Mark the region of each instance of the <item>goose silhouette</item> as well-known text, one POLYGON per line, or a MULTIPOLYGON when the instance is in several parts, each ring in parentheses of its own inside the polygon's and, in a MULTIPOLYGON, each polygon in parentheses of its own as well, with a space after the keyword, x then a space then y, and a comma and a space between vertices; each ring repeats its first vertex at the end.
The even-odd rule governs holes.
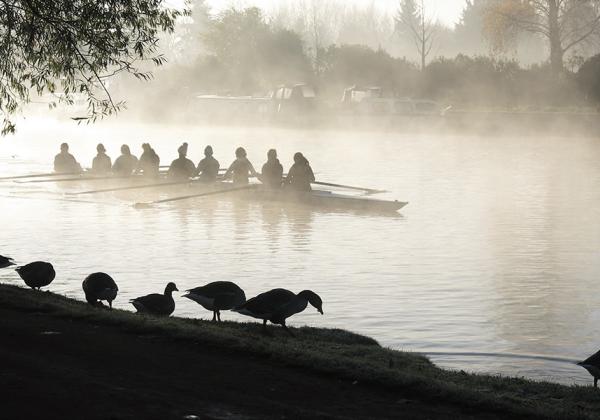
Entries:
POLYGON ((297 294, 285 289, 277 288, 260 294, 250 299, 243 304, 233 310, 241 314, 263 320, 263 326, 266 330, 267 321, 281 325, 290 335, 294 334, 286 327, 286 319, 297 313, 304 311, 309 303, 319 311, 323 315, 322 304, 322 300, 315 292, 308 290, 304 290, 297 294))
POLYGON ((39 289, 50 284, 54 280, 56 273, 51 263, 40 261, 36 261, 17 268, 15 270, 24 281, 26 285, 34 289, 39 289))
POLYGON ((1 255, 0 256, 0 268, 5 268, 10 266, 15 265, 12 258, 1 255))
POLYGON ((213 312, 213 321, 221 321, 220 310, 230 310, 241 305, 247 300, 244 292, 239 286, 232 282, 226 281, 217 281, 202 286, 187 290, 183 296, 199 304, 206 309, 213 312))
POLYGON ((97 272, 91 274, 84 279, 82 286, 86 299, 90 304, 103 306, 100 301, 104 300, 108 302, 110 308, 112 309, 112 301, 116 298, 118 291, 118 287, 113 278, 107 274, 102 272, 97 272))
POLYGON ((178 290, 174 282, 169 282, 166 286, 163 294, 158 294, 156 293, 143 296, 130 300, 130 301, 138 312, 161 316, 168 316, 174 312, 175 304, 172 294, 173 291, 178 291, 178 290))
POLYGON ((593 376, 594 380, 594 387, 598 388, 598 381, 600 378, 600 350, 586 359, 576 364, 584 368, 593 376))

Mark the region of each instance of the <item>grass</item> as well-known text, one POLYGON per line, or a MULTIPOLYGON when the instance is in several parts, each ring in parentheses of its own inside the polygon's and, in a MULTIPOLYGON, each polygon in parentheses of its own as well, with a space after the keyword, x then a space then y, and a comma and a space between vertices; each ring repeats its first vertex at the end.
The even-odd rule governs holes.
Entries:
POLYGON ((571 386, 490 375, 478 375, 440 369, 422 355, 383 348, 373 339, 340 329, 292 328, 296 336, 290 338, 280 327, 269 327, 270 335, 262 334, 262 326, 257 323, 222 322, 218 324, 208 321, 180 318, 155 318, 126 311, 95 308, 83 302, 46 292, 37 292, 15 286, 0 285, 0 306, 16 311, 42 313, 49 316, 111 326, 136 335, 156 335, 184 343, 199 344, 233 352, 271 359, 276 362, 354 381, 380 386, 402 389, 404 394, 431 401, 442 401, 478 410, 495 411, 514 417, 569 419, 575 418, 588 419, 597 418, 600 408, 600 391, 591 387, 571 386))

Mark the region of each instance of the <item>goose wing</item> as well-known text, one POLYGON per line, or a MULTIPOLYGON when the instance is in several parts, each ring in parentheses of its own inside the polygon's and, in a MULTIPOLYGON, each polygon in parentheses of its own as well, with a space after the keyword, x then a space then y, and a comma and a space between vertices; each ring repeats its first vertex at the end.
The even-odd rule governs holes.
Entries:
POLYGON ((272 289, 272 290, 262 293, 250 299, 235 309, 241 313, 260 318, 267 318, 274 312, 291 301, 295 296, 294 292, 284 289, 272 289))
POLYGON ((227 294, 233 294, 241 292, 243 293, 242 289, 234 283, 226 281, 219 281, 210 283, 206 285, 187 290, 191 293, 209 298, 215 298, 220 295, 227 294))
POLYGON ((155 314, 167 315, 173 312, 174 308, 174 302, 172 298, 163 294, 157 294, 155 293, 136 298, 131 301, 137 309, 143 312, 147 312, 155 314))

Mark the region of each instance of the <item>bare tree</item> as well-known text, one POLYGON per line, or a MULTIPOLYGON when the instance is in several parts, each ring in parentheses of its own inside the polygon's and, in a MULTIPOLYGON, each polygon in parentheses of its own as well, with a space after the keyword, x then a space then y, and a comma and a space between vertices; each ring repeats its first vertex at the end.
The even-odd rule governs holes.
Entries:
POLYGON ((413 40, 420 58, 421 70, 425 69, 427 58, 431 53, 435 40, 436 26, 432 19, 426 17, 426 13, 424 0, 414 1, 416 0, 402 0, 397 14, 395 18, 397 33, 401 36, 409 37, 413 40))
POLYGON ((507 41, 515 36, 521 30, 539 35, 548 41, 551 67, 557 74, 564 69, 564 54, 576 46, 597 41, 600 34, 600 0, 497 0, 490 2, 485 14, 484 30, 493 47, 498 50, 504 49, 507 41))

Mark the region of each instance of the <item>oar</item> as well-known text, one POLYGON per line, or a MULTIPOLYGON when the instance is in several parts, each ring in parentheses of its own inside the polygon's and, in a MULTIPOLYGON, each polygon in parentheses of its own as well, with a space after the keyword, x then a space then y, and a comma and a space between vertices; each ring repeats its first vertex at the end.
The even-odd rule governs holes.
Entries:
MULTIPOLYGON (((73 177, 69 178, 50 179, 27 181, 21 181, 17 180, 13 182, 25 184, 32 183, 39 183, 62 182, 87 181, 107 180, 116 179, 140 179, 144 178, 140 175, 133 174, 131 175, 121 175, 99 176, 73 177)), ((166 175, 162 171, 159 175, 166 175)))
POLYGON ((324 182, 318 181, 313 181, 312 183, 314 184, 333 187, 343 188, 361 191, 367 192, 368 194, 372 194, 388 192, 385 190, 379 190, 375 189, 358 187, 354 186, 324 182))
POLYGON ((146 208, 150 207, 155 204, 157 204, 187 199, 207 196, 237 191, 254 188, 258 185, 254 184, 250 184, 239 187, 228 188, 215 191, 187 195, 164 199, 147 202, 139 202, 134 204, 134 208, 146 208))
POLYGON ((189 180, 184 181, 164 182, 159 183, 145 184, 136 186, 132 186, 112 188, 101 189, 85 191, 77 192, 67 192, 66 195, 79 195, 100 193, 127 190, 139 189, 157 187, 163 186, 174 185, 187 184, 193 181, 189 180))
POLYGON ((111 176, 97 176, 75 177, 54 179, 50 179, 27 181, 21 181, 17 180, 14 182, 23 184, 34 183, 39 183, 62 182, 87 181, 91 181, 113 179, 133 178, 132 179, 138 178, 142 178, 135 175, 113 175, 111 176))
POLYGON ((52 173, 34 174, 26 175, 14 176, 4 177, 0 177, 0 180, 11 180, 29 178, 47 177, 58 176, 73 175, 77 175, 80 173, 58 173, 54 172, 52 173))

